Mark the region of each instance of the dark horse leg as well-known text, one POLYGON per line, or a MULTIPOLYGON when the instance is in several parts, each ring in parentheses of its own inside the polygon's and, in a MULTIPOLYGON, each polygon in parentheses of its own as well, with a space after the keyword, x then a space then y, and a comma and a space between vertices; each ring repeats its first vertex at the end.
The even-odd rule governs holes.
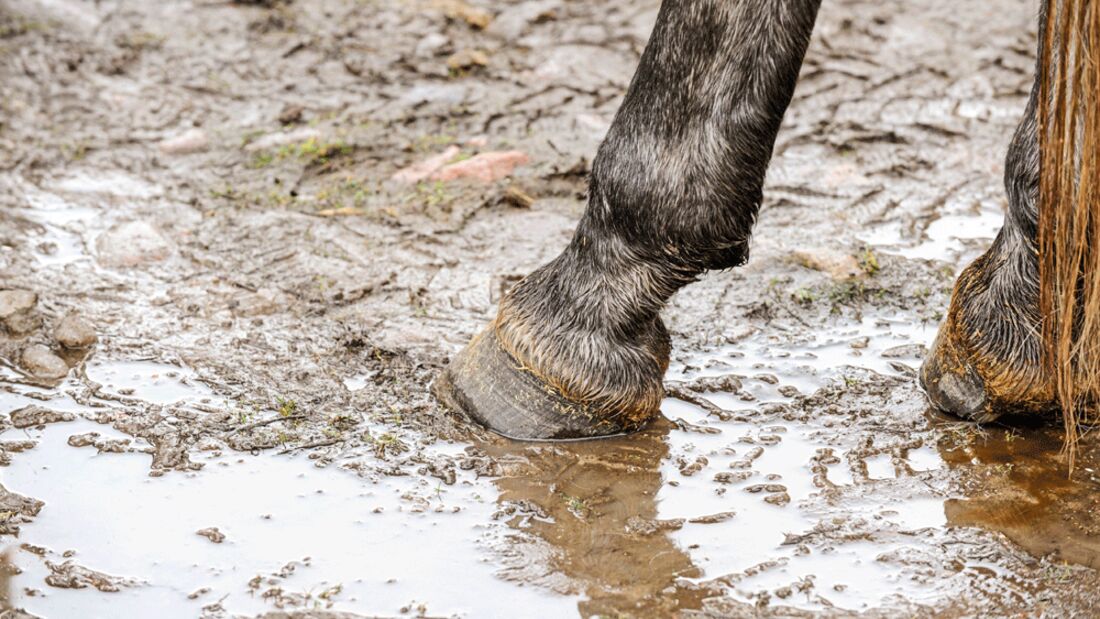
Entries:
MULTIPOLYGON (((1009 205, 1002 228, 989 250, 961 272, 954 289, 950 308, 932 350, 921 371, 921 381, 935 407, 975 421, 991 421, 1006 412, 1041 412, 1055 408, 1054 386, 1042 367, 1043 342, 1041 337, 1038 220, 1040 158, 1037 115, 1042 59, 1037 64, 1036 77, 1024 115, 1009 146, 1004 173, 1009 205)), ((1045 4, 1040 12, 1040 51, 1047 10, 1045 4)))
POLYGON ((504 296, 496 319, 452 363, 436 383, 436 393, 448 404, 504 435, 520 438, 553 439, 599 436, 635 430, 658 413, 669 356, 669 337, 658 314, 672 294, 707 270, 739 266, 747 260, 749 236, 761 201, 764 177, 781 120, 790 101, 821 0, 664 0, 654 29, 626 97, 594 161, 585 212, 568 247, 557 258, 533 272, 504 296))

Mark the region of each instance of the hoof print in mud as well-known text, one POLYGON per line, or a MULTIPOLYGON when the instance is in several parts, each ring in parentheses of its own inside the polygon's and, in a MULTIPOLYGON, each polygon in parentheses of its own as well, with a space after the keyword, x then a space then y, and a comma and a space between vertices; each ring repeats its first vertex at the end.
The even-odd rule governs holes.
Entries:
POLYGON ((569 401, 555 389, 529 371, 502 347, 493 329, 489 328, 474 338, 437 379, 433 387, 435 394, 450 409, 461 412, 483 426, 506 437, 521 440, 558 440, 592 438, 619 434, 636 430, 636 426, 600 418, 583 405, 569 401))

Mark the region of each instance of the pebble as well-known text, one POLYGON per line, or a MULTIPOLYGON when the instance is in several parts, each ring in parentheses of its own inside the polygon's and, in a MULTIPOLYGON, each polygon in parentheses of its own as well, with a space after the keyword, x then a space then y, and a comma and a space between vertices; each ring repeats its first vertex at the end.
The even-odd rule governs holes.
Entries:
POLYGON ((37 344, 25 348, 22 355, 22 367, 36 377, 46 379, 56 379, 65 377, 69 369, 66 363, 45 346, 37 344))
POLYGON ((171 247, 159 231, 150 224, 142 221, 134 221, 117 224, 97 238, 97 259, 101 265, 111 267, 131 267, 163 260, 171 254, 171 247))
POLYGON ((74 349, 88 348, 97 342, 97 337, 93 326, 78 313, 69 313, 56 325, 53 338, 65 348, 74 349))
POLYGON ((178 135, 164 140, 157 146, 163 154, 178 155, 196 153, 207 149, 209 142, 206 132, 201 129, 193 128, 178 135))
POLYGON ((21 335, 32 331, 39 326, 39 318, 34 311, 37 301, 37 294, 24 290, 2 290, 0 294, 0 323, 10 334, 21 335))

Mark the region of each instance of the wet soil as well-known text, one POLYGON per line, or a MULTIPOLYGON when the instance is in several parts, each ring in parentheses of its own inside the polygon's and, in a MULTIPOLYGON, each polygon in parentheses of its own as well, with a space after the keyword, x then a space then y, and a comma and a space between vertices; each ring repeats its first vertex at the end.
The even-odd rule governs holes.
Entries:
POLYGON ((773 161, 749 265, 709 276, 677 294, 666 314, 675 349, 663 418, 640 434, 597 442, 521 444, 488 435, 438 406, 428 389, 441 367, 491 318, 502 291, 563 247, 583 206, 584 174, 630 79, 659 7, 654 1, 394 2, 335 0, 276 2, 0 0, 0 289, 34 292, 6 295, 0 313, 0 535, 6 548, 0 576, 3 616, 327 617, 380 616, 548 617, 933 616, 1089 616, 1098 614, 1097 437, 1086 434, 1077 471, 1067 476, 1057 427, 1028 419, 981 427, 931 413, 914 374, 942 316, 956 272, 988 244, 1003 218, 1002 157, 1032 81, 1035 7, 1016 0, 961 7, 945 0, 884 3, 842 0, 825 5, 773 161))

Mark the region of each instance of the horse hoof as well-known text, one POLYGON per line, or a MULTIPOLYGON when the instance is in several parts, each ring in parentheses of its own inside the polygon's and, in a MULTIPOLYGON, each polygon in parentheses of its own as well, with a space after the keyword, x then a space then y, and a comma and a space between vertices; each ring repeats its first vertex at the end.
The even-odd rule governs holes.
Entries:
POLYGON ((920 381, 930 401, 935 408, 962 418, 981 423, 996 420, 1000 415, 994 411, 987 393, 985 382, 975 369, 965 358, 954 341, 949 329, 943 327, 937 337, 931 352, 921 368, 920 381))
POLYGON ((564 440, 602 437, 639 430, 638 424, 600 417, 583 404, 568 400, 556 389, 528 370, 501 346, 494 329, 491 325, 487 330, 476 336, 435 381, 434 393, 448 408, 462 412, 481 425, 505 437, 520 440, 564 440))

